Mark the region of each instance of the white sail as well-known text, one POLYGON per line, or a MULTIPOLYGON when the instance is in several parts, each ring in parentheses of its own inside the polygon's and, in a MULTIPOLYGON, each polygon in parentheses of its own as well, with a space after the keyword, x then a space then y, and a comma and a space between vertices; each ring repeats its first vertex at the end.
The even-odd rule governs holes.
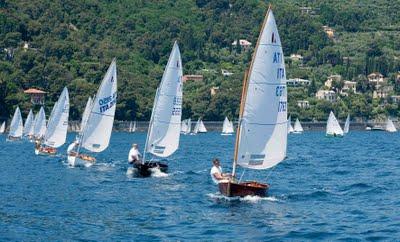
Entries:
POLYGON ((197 120, 199 121, 197 121, 192 133, 195 134, 197 134, 199 132, 200 126, 200 119, 197 120))
POLYGON ((5 122, 4 120, 0 128, 0 134, 3 134, 5 131, 5 122))
POLYGON ((28 136, 32 136, 34 135, 34 131, 37 120, 39 115, 38 114, 37 112, 34 116, 34 118, 30 129, 28 133, 28 136))
POLYGON ((395 126, 394 125, 393 121, 392 121, 389 117, 386 124, 386 126, 385 130, 389 132, 397 132, 397 130, 395 126))
POLYGON ((22 137, 23 131, 23 123, 21 113, 19 107, 17 107, 15 111, 10 125, 9 136, 12 137, 17 138, 22 137))
POLYGON ((88 99, 83 113, 82 116, 80 127, 80 131, 81 133, 84 129, 84 127, 88 119, 91 109, 93 102, 92 98, 90 96, 88 99))
POLYGON ((200 122, 198 132, 202 133, 206 133, 207 131, 207 130, 202 120, 200 118, 200 122))
POLYGON ((294 133, 302 133, 304 131, 300 122, 298 118, 297 118, 295 122, 294 129, 294 133))
POLYGON ((34 119, 32 110, 30 110, 28 115, 26 119, 23 131, 23 135, 25 136, 29 134, 29 130, 30 131, 33 124, 34 119))
POLYGON ((186 120, 182 120, 181 125, 181 133, 187 133, 188 128, 187 121, 188 123, 188 119, 184 119, 186 120))
POLYGON ((187 128, 186 132, 187 130, 186 134, 189 134, 191 132, 192 124, 190 117, 187 121, 187 128))
POLYGON ((293 126, 291 124, 291 116, 289 116, 288 123, 288 134, 295 132, 294 131, 293 126))
POLYGON ((49 119, 47 129, 44 138, 44 144, 51 147, 56 148, 60 147, 65 143, 66 139, 68 126, 69 108, 69 96, 67 88, 65 87, 62 92, 58 100, 55 104, 51 115, 49 119))
POLYGON ((346 119, 345 125, 344 126, 344 130, 343 130, 345 135, 346 134, 349 132, 350 118, 350 116, 349 113, 346 119))
POLYGON ((226 116, 223 123, 222 134, 230 134, 234 133, 233 127, 233 123, 230 121, 229 120, 226 116))
POLYGON ((264 169, 272 167, 279 163, 286 157, 287 135, 287 99, 286 76, 282 47, 273 13, 269 10, 266 17, 266 20, 261 31, 250 68, 247 80, 247 87, 244 98, 243 114, 240 123, 240 129, 237 154, 237 164, 243 167, 255 169, 264 169))
POLYGON ((329 117, 327 123, 326 135, 335 136, 343 136, 343 131, 339 124, 339 123, 336 118, 332 111, 331 111, 329 115, 329 117))
POLYGON ((37 115, 36 120, 35 118, 34 132, 33 134, 36 139, 39 139, 43 137, 46 131, 46 121, 45 112, 43 108, 44 107, 41 107, 38 114, 37 115))
POLYGON ((117 99, 117 76, 116 61, 114 58, 101 83, 95 98, 90 112, 82 134, 80 146, 92 152, 100 152, 104 150, 108 147, 112 131, 117 99))
POLYGON ((136 128, 137 124, 136 121, 134 121, 132 131, 130 132, 136 132, 137 126, 136 128))
POLYGON ((132 131, 133 129, 133 125, 132 121, 130 121, 129 126, 128 132, 134 132, 132 131))
POLYGON ((145 151, 160 157, 167 157, 174 153, 179 147, 180 132, 181 128, 182 94, 182 62, 178 44, 175 42, 163 75, 160 85, 156 94, 154 104, 147 142, 145 149, 145 151))

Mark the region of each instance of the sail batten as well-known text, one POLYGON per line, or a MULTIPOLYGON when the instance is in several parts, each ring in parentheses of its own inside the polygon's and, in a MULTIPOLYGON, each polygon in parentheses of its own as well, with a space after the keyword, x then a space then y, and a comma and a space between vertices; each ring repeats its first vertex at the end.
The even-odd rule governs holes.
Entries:
POLYGON ((274 166, 283 160, 286 156, 287 131, 288 127, 287 122, 287 99, 286 76, 282 47, 273 13, 269 9, 259 37, 245 85, 244 90, 244 98, 242 98, 243 112, 240 118, 237 145, 236 163, 243 167, 254 169, 266 169, 274 166))
POLYGON ((155 96, 150 125, 146 144, 145 151, 159 157, 167 157, 173 154, 178 148, 181 129, 190 130, 189 125, 185 126, 181 126, 182 98, 182 62, 178 44, 175 42, 167 64, 160 84, 155 96))

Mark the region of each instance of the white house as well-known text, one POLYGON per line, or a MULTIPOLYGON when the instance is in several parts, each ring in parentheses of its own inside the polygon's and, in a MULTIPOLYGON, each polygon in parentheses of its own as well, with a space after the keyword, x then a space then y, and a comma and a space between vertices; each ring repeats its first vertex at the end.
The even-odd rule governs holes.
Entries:
MULTIPOLYGON (((241 47, 245 50, 246 50, 251 47, 252 43, 244 39, 239 39, 239 43, 241 47)), ((232 46, 237 46, 237 40, 235 40, 232 44, 232 46)))
POLYGON ((287 81, 287 85, 290 86, 296 87, 299 86, 309 86, 311 82, 311 81, 299 78, 295 78, 293 79, 288 79, 287 81))
POLYGON ((335 92, 331 90, 319 90, 316 94, 316 98, 321 100, 323 100, 321 99, 326 100, 330 102, 336 102, 337 98, 337 97, 335 92))
POLYGON ((299 107, 305 109, 309 108, 310 106, 309 101, 305 100, 301 100, 297 101, 298 108, 299 107))

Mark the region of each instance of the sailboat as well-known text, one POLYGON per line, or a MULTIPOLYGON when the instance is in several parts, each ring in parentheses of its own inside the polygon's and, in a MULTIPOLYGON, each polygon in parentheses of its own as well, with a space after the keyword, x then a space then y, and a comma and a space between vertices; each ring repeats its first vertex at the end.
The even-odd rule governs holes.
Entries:
POLYGON ((397 130, 393 122, 389 117, 388 120, 387 119, 385 130, 388 132, 397 132, 397 130))
POLYGON ((350 120, 350 116, 349 113, 346 119, 343 132, 345 133, 343 134, 347 134, 349 131, 350 120))
POLYGON ((186 119, 182 121, 181 128, 181 133, 186 135, 191 133, 191 128, 192 124, 191 123, 191 119, 189 118, 190 119, 186 119))
POLYGON ((0 128, 0 134, 3 134, 5 131, 5 122, 4 120, 0 128))
POLYGON ((291 116, 289 116, 288 123, 288 134, 295 132, 294 131, 293 126, 291 124, 291 116))
POLYGON ((96 160, 95 158, 82 153, 81 150, 84 149, 88 151, 98 153, 103 151, 108 147, 112 131, 117 99, 117 75, 116 60, 114 57, 102 81, 95 97, 90 107, 90 111, 87 116, 87 120, 85 120, 86 116, 82 118, 81 131, 79 136, 77 139, 79 143, 77 149, 72 152, 68 153, 68 163, 72 166, 80 165, 89 166, 93 165, 96 160))
POLYGON ((303 129, 301 124, 298 118, 297 118, 295 122, 294 129, 293 133, 296 134, 302 134, 304 130, 303 129))
POLYGON ((38 114, 40 113, 36 113, 34 116, 32 124, 29 131, 28 132, 27 136, 30 141, 33 142, 34 138, 34 132, 36 124, 37 118, 38 120, 38 114))
POLYGON ((244 77, 239 117, 239 123, 236 135, 236 139, 232 173, 233 179, 226 180, 219 183, 219 189, 222 194, 226 196, 245 196, 250 195, 265 196, 270 185, 261 183, 255 181, 243 182, 235 180, 236 171, 237 165, 246 168, 259 170, 271 168, 284 160, 286 156, 287 138, 287 94, 285 68, 281 43, 274 17, 271 8, 269 8, 265 18, 263 24, 253 55, 248 74, 244 77))
POLYGON ((199 126, 198 133, 206 133, 207 131, 207 130, 201 118, 200 121, 199 126))
POLYGON ((136 131, 136 121, 132 122, 132 120, 130 123, 128 132, 132 133, 136 131))
POLYGON ((331 110, 327 123, 326 136, 329 137, 343 137, 344 133, 337 120, 335 116, 331 110))
POLYGON ((147 136, 143 154, 143 163, 139 164, 135 163, 134 166, 138 171, 141 176, 150 176, 152 168, 157 168, 163 172, 167 171, 168 167, 167 165, 159 162, 146 161, 146 154, 149 153, 152 155, 163 158, 168 157, 174 153, 179 147, 180 132, 181 128, 182 94, 182 89, 183 85, 182 80, 182 63, 179 48, 177 42, 175 41, 160 84, 156 92, 147 136))
POLYGON ((221 135, 232 135, 234 132, 233 124, 226 116, 223 123, 222 131, 221 135))
POLYGON ((11 122, 10 127, 9 133, 7 139, 10 141, 20 140, 22 138, 23 130, 23 123, 21 113, 19 108, 18 105, 15 111, 11 122))
POLYGON ((23 131, 23 136, 28 136, 30 131, 31 130, 33 125, 34 117, 32 110, 30 110, 28 115, 26 119, 23 131))
POLYGON ((45 112, 43 107, 41 107, 37 115, 36 116, 34 123, 33 138, 33 139, 37 140, 41 140, 43 138, 46 131, 46 121, 45 112))
POLYGON ((43 144, 37 144, 35 148, 35 155, 44 154, 56 154, 57 148, 61 146, 65 143, 66 139, 68 126, 69 108, 69 97, 68 90, 65 86, 58 100, 54 105, 53 110, 49 118, 48 125, 44 136, 44 140, 43 144))

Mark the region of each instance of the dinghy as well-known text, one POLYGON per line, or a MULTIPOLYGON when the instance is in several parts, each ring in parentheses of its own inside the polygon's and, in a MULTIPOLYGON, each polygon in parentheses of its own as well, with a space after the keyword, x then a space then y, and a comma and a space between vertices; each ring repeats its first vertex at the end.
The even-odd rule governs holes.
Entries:
MULTIPOLYGON (((134 163, 134 167, 138 170, 138 174, 142 176, 150 176, 152 168, 157 168, 163 172, 167 172, 168 166, 159 162, 147 161, 146 158, 146 154, 149 153, 154 156, 164 158, 168 157, 174 153, 179 147, 180 132, 181 128, 182 94, 182 89, 183 85, 182 80, 182 63, 179 48, 177 42, 175 42, 172 50, 160 84, 156 92, 145 145, 143 155, 143 163, 139 164, 134 163)), ((190 119, 188 122, 188 127, 190 124, 190 119)))
POLYGON ((331 110, 327 123, 326 134, 327 137, 343 137, 344 133, 337 120, 335 116, 331 110))
POLYGON ((136 130, 136 121, 132 122, 132 120, 130 123, 128 132, 131 133, 135 132, 136 130))
POLYGON ((26 119, 23 131, 23 136, 25 136, 25 137, 29 135, 29 133, 32 129, 33 124, 34 120, 34 116, 32 110, 30 110, 28 115, 26 119))
POLYGON ((343 129, 344 134, 347 134, 349 131, 350 120, 350 116, 349 113, 346 119, 346 121, 344 127, 344 131, 343 129))
POLYGON ((187 134, 188 128, 189 130, 188 123, 188 119, 184 119, 186 120, 182 120, 181 125, 181 134, 187 134))
POLYGON ((199 128, 198 129, 198 133, 206 133, 207 131, 207 130, 202 120, 203 119, 200 119, 199 128))
POLYGON ((3 134, 5 131, 5 122, 4 120, 0 128, 0 134, 3 134))
POLYGON ((288 134, 295 132, 294 131, 293 126, 291 124, 291 116, 289 116, 288 123, 288 134))
POLYGON ((21 113, 19 108, 18 105, 14 113, 10 126, 9 134, 8 135, 7 140, 12 141, 20 140, 22 138, 23 132, 23 123, 21 113))
POLYGON ((42 155, 49 155, 47 154, 53 155, 57 153, 57 148, 61 146, 65 143, 66 139, 68 126, 69 108, 69 96, 67 88, 65 87, 62 92, 58 100, 54 105, 52 112, 49 118, 48 125, 44 137, 44 141, 42 145, 42 143, 38 143, 35 148, 35 154, 37 155, 41 154, 42 155))
POLYGON ((302 134, 304 130, 303 129, 301 124, 298 118, 297 118, 295 122, 293 133, 296 134, 302 134))
POLYGON ((36 116, 34 123, 33 138, 35 140, 39 140, 43 139, 44 135, 46 131, 46 121, 45 112, 43 107, 41 107, 37 115, 36 116))
POLYGON ((90 108, 90 112, 88 112, 87 119, 83 116, 81 127, 82 130, 78 139, 78 147, 73 147, 68 153, 68 163, 72 166, 78 166, 83 165, 88 167, 94 164, 96 160, 95 158, 81 152, 82 149, 92 152, 98 153, 103 151, 108 147, 112 131, 117 99, 117 76, 116 61, 114 58, 101 83, 97 93, 90 108))
POLYGON ((389 117, 388 120, 387 119, 385 130, 388 132, 397 132, 397 130, 393 122, 389 117))
POLYGON ((271 168, 286 158, 287 134, 287 93, 285 72, 284 57, 278 32, 274 17, 271 8, 269 8, 265 18, 263 24, 253 55, 248 74, 244 78, 239 116, 239 123, 237 131, 232 173, 233 179, 219 182, 219 189, 222 194, 229 197, 236 196, 244 197, 250 195, 265 196, 270 185, 254 181, 242 182, 235 179, 237 165, 246 168, 260 170, 271 168))
POLYGON ((223 126, 221 135, 232 135, 234 132, 233 124, 226 116, 223 123, 223 126))

